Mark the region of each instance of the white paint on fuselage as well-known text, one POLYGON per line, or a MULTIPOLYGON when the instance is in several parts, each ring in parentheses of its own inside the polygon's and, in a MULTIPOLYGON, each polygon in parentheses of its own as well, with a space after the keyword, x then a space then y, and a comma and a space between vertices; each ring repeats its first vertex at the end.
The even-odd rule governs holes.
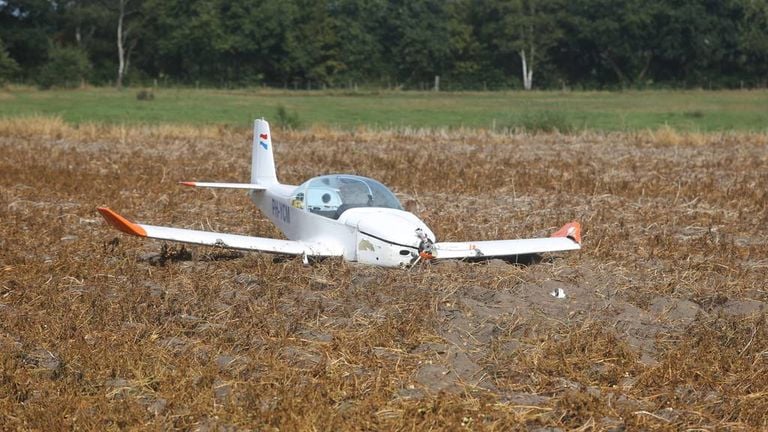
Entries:
POLYGON ((420 219, 411 213, 402 210, 383 208, 353 208, 348 210, 337 220, 291 206, 291 201, 297 186, 278 184, 271 184, 265 191, 249 191, 250 198, 266 217, 277 226, 286 238, 312 244, 327 252, 340 251, 346 261, 357 261, 389 267, 395 267, 408 264, 418 252, 418 239, 414 231, 421 227, 433 241, 435 236, 420 219), (360 226, 367 226, 369 233, 361 233, 360 226), (370 250, 370 244, 375 244, 375 250, 370 250), (378 224, 379 229, 370 229, 378 224), (404 255, 406 249, 410 255, 404 255))
POLYGON ((344 260, 352 261, 356 260, 355 246, 356 230, 342 224, 337 221, 296 208, 291 205, 291 198, 296 186, 276 184, 269 186, 266 191, 253 191, 249 193, 252 201, 270 221, 274 223, 283 234, 290 240, 299 240, 306 243, 311 243, 330 251, 343 251, 344 260), (279 206, 280 210, 275 211, 275 205, 279 206))

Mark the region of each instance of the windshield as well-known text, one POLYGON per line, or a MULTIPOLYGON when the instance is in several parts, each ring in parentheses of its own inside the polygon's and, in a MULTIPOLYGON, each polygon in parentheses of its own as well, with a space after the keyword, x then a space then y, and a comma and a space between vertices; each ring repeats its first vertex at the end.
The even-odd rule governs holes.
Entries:
POLYGON ((311 179, 298 187, 292 199, 293 206, 297 208, 303 208, 311 212, 330 218, 336 219, 347 209, 357 207, 381 207, 402 210, 400 203, 393 193, 379 182, 368 178, 352 175, 327 175, 311 179))

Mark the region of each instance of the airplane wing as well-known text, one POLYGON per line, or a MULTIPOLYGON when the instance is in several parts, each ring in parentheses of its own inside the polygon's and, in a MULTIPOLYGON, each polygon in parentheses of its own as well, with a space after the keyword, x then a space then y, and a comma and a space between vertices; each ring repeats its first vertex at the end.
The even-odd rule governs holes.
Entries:
POLYGON ((225 183, 203 182, 199 182, 183 181, 179 183, 185 186, 196 187, 212 188, 233 189, 258 190, 266 190, 266 186, 258 184, 238 183, 225 183))
POLYGON ((580 223, 572 222, 567 224, 548 238, 541 238, 506 240, 478 241, 474 242, 439 242, 434 244, 433 259, 450 259, 496 257, 512 256, 539 253, 577 250, 581 248, 581 242, 580 223))
POLYGON ((115 228, 127 234, 143 237, 194 244, 213 246, 235 249, 290 255, 325 256, 343 256, 343 251, 333 246, 314 243, 230 234, 139 224, 132 222, 107 207, 99 207, 98 210, 107 222, 115 228))

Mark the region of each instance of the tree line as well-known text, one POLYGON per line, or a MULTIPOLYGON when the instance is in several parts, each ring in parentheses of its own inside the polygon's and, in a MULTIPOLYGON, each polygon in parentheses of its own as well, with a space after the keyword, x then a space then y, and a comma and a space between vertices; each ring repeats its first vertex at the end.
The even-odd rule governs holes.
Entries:
POLYGON ((98 85, 190 85, 232 87, 264 85, 291 88, 331 88, 365 86, 417 89, 439 87, 451 90, 558 88, 595 89, 632 88, 714 88, 765 87, 768 83, 768 0, 61 0, 0 0, 0 80, 49 86, 76 86, 86 82, 98 85))

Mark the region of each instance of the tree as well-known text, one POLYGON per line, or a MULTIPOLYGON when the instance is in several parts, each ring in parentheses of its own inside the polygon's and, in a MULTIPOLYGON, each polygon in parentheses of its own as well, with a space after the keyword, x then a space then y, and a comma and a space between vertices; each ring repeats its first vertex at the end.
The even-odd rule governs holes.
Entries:
POLYGON ((562 20, 565 34, 560 47, 559 66, 568 73, 572 81, 585 83, 589 86, 602 86, 616 83, 623 88, 633 86, 643 85, 652 81, 655 64, 661 64, 666 25, 675 7, 674 2, 690 4, 689 0, 572 0, 565 4, 562 20))
POLYGON ((658 6, 652 25, 657 29, 652 40, 654 44, 654 65, 651 69, 655 78, 664 81, 681 81, 686 85, 692 82, 699 85, 707 84, 729 70, 726 74, 730 74, 738 62, 738 34, 736 22, 740 19, 738 9, 733 8, 733 2, 711 2, 707 0, 669 0, 658 6))
POLYGON ((387 39, 381 43, 390 48, 386 54, 398 73, 399 78, 412 84, 431 83, 436 75, 442 75, 451 70, 456 52, 454 31, 461 29, 456 22, 456 18, 451 12, 450 2, 439 0, 418 0, 412 1, 394 0, 390 2, 388 14, 389 19, 386 27, 387 39))
POLYGON ((138 41, 138 36, 133 34, 135 29, 130 24, 129 20, 132 15, 136 15, 140 10, 140 0, 117 0, 118 6, 118 15, 116 36, 118 52, 118 70, 116 84, 117 89, 122 88, 124 78, 127 73, 130 62, 131 54, 138 41), (135 7, 131 8, 131 2, 135 7))
POLYGON ((220 22, 225 32, 216 34, 216 47, 229 47, 222 52, 221 65, 225 70, 219 72, 221 76, 240 85, 248 85, 261 84, 264 80, 286 85, 289 79, 286 75, 289 54, 284 47, 293 22, 296 11, 293 2, 274 0, 260 0, 236 1, 226 0, 219 8, 221 12, 220 22))
POLYGON ((764 87, 768 85, 768 0, 738 0, 739 4, 743 9, 743 19, 739 21, 740 30, 738 36, 742 55, 740 59, 744 69, 743 73, 748 77, 754 77, 758 84, 764 87))
POLYGON ((393 73, 391 62, 386 61, 385 49, 383 44, 386 40, 384 30, 387 18, 387 2, 383 0, 337 0, 330 3, 331 21, 336 38, 336 57, 342 66, 338 72, 341 80, 364 81, 374 81, 385 82, 393 73))
POLYGON ((57 14, 59 18, 57 24, 59 34, 56 38, 58 42, 65 42, 87 51, 92 54, 91 49, 112 33, 112 26, 108 23, 112 18, 109 9, 102 0, 68 0, 57 3, 57 14))
POLYGON ((16 75, 19 71, 19 67, 13 58, 10 57, 1 39, 0 40, 0 85, 4 84, 10 79, 16 75))
POLYGON ((338 74, 344 70, 345 66, 340 60, 338 54, 339 44, 334 30, 335 26, 332 18, 329 13, 328 1, 306 0, 293 0, 295 7, 292 25, 286 32, 285 48, 288 54, 290 75, 309 83, 332 84, 338 74))
POLYGON ((532 90, 534 71, 539 62, 546 61, 548 50, 557 43, 562 34, 558 24, 557 15, 562 5, 558 1, 550 0, 545 1, 533 0, 515 0, 508 3, 508 12, 504 15, 502 36, 509 39, 504 43, 499 43, 509 50, 513 50, 519 54, 521 61, 521 68, 524 90, 532 90))
POLYGON ((20 73, 22 77, 34 76, 38 70, 47 60, 50 41, 56 30, 56 15, 49 0, 5 0, 0 2, 0 37, 3 41, 9 55, 13 58, 20 68, 20 73))
POLYGON ((484 18, 479 22, 481 39, 497 53, 496 63, 503 69, 514 68, 521 71, 523 86, 527 91, 533 88, 534 72, 549 61, 551 49, 559 43, 563 34, 560 24, 560 12, 563 6, 562 0, 490 0, 480 4, 477 13, 484 18))
POLYGON ((45 89, 55 86, 70 87, 76 87, 86 80, 90 68, 90 64, 86 54, 83 50, 73 47, 63 47, 53 46, 50 51, 48 63, 43 67, 38 77, 38 84, 45 89))
POLYGON ((141 25, 142 0, 100 0, 103 7, 107 8, 112 15, 112 19, 116 26, 115 37, 117 52, 118 65, 117 69, 116 86, 118 89, 122 88, 124 80, 130 65, 131 56, 139 40, 140 29, 141 25))
POLYGON ((125 84, 132 72, 180 83, 235 86, 262 84, 305 87, 308 83, 334 86, 350 83, 401 83, 409 87, 431 87, 434 77, 440 75, 442 88, 552 88, 563 81, 581 88, 609 88, 653 85, 735 87, 741 84, 766 86, 768 73, 768 0, 55 0, 0 0, 0 35, 6 51, 0 55, 5 80, 13 68, 20 80, 32 80, 48 73, 66 57, 73 65, 75 56, 56 53, 58 48, 77 47, 93 67, 87 71, 90 82, 125 84))
POLYGON ((269 21, 269 17, 259 13, 260 3, 253 0, 240 2, 229 0, 149 0, 145 7, 148 13, 144 26, 144 31, 147 36, 145 50, 151 52, 157 59, 153 67, 157 68, 157 73, 170 76, 187 82, 222 83, 231 79, 236 75, 240 64, 260 61, 256 55, 263 33, 250 33, 269 21))

